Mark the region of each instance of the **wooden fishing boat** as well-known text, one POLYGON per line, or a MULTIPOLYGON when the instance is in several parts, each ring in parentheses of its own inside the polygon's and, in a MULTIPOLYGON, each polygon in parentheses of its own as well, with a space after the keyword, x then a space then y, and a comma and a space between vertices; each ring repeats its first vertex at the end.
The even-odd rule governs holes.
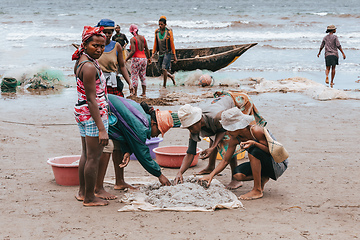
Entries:
MULTIPOLYGON (((249 49, 258 43, 251 43, 249 44, 232 45, 224 46, 204 48, 184 49, 177 49, 176 53, 178 61, 176 63, 172 62, 171 67, 171 72, 181 71, 192 71, 197 69, 215 71, 226 67, 235 61, 245 52, 249 49)), ((153 62, 147 66, 146 75, 152 77, 161 75, 157 65, 157 59, 153 59, 153 62)), ((130 74, 130 61, 125 64, 130 74)), ((125 55, 127 55, 129 51, 125 50, 125 55)), ((80 47, 76 44, 73 44, 74 47, 80 47)))
MULTIPOLYGON (((258 43, 252 43, 250 44, 232 45, 226 46, 212 47, 206 48, 184 49, 176 49, 176 55, 178 60, 176 63, 172 62, 171 69, 172 72, 181 71, 192 71, 198 69, 204 69, 212 71, 216 71, 226 67, 235 61, 245 52, 249 49, 258 43)), ((148 65, 146 73, 147 76, 160 76, 161 74, 158 69, 156 60, 152 62, 152 64, 148 65)))

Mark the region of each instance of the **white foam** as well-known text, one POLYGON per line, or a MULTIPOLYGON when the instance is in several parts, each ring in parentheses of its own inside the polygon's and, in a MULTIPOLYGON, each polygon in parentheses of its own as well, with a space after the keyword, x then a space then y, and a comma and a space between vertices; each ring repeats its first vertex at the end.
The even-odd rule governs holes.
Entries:
POLYGON ((255 92, 259 93, 276 92, 301 92, 317 100, 322 100, 345 99, 350 99, 346 92, 341 90, 330 88, 324 85, 305 78, 295 77, 293 78, 283 79, 275 81, 270 81, 264 80, 259 83, 255 85, 255 92))

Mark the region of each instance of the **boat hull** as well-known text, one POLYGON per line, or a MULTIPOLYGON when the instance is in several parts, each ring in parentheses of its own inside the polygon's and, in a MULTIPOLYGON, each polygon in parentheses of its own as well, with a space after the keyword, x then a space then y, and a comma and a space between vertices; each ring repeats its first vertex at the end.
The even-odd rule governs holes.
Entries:
MULTIPOLYGON (((197 69, 215 71, 219 70, 226 67, 235 61, 245 52, 249 49, 258 43, 252 43, 248 44, 225 46, 208 48, 188 49, 178 49, 176 52, 178 60, 175 64, 172 60, 171 70, 172 72, 181 71, 192 71, 197 69)), ((161 74, 157 66, 157 61, 155 61, 147 66, 146 76, 160 76, 161 74)))

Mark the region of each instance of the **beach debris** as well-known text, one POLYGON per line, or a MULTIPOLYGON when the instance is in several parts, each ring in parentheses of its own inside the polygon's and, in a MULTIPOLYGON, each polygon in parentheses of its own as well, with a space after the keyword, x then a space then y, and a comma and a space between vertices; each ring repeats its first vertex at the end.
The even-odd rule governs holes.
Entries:
POLYGON ((1 91, 4 92, 16 92, 16 88, 19 84, 18 81, 14 78, 10 78, 7 77, 3 78, 3 79, 1 83, 1 91))
POLYGON ((285 211, 292 209, 298 209, 302 210, 303 209, 299 206, 291 206, 293 207, 289 207, 282 210, 285 211))
POLYGON ((149 183, 142 187, 137 191, 126 193, 124 198, 121 201, 127 204, 118 211, 139 211, 137 210, 146 211, 162 210, 183 211, 213 211, 218 208, 227 208, 231 209, 243 207, 242 203, 237 199, 236 195, 226 188, 218 181, 214 179, 209 187, 207 187, 206 183, 199 181, 199 178, 190 176, 192 177, 184 178, 184 183, 170 186, 161 186, 160 182, 149 183))
POLYGON ((167 100, 168 99, 172 99, 177 104, 181 105, 189 103, 196 103, 204 100, 204 98, 213 98, 213 92, 208 92, 198 95, 189 94, 182 92, 174 92, 166 95, 167 100))
POLYGON ((37 73, 31 78, 25 79, 23 83, 23 84, 28 90, 35 89, 54 89, 55 84, 59 82, 60 81, 59 79, 55 77, 55 78, 50 76, 46 73, 37 73))
POLYGON ((210 86, 211 88, 214 84, 214 80, 213 77, 208 74, 204 74, 200 76, 199 79, 199 85, 203 87, 210 86))
POLYGON ((138 103, 145 102, 149 105, 154 106, 166 106, 173 105, 174 99, 168 98, 167 97, 163 98, 145 98, 134 96, 128 96, 127 98, 132 100, 138 103))

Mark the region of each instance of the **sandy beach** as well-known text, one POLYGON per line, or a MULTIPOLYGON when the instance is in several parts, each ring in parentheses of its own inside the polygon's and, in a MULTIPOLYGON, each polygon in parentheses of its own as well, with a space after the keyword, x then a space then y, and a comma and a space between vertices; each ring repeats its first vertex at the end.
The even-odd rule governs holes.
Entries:
MULTIPOLYGON (((117 212, 124 204, 115 199, 106 207, 86 208, 74 198, 78 188, 77 186, 68 187, 57 185, 51 168, 46 162, 49 157, 80 154, 81 145, 78 130, 73 117, 73 96, 65 91, 61 94, 36 96, 19 96, 15 98, 2 98, 0 112, 0 150, 1 154, 0 181, 1 239, 198 239, 355 239, 360 237, 359 223, 360 219, 359 192, 360 153, 357 142, 359 130, 355 120, 360 118, 360 106, 358 100, 344 100, 318 101, 296 93, 278 93, 251 95, 259 110, 268 122, 268 127, 287 148, 290 153, 290 167, 278 181, 270 181, 266 186, 263 199, 243 202, 245 209, 225 210, 218 210, 214 212, 117 212)), ((188 141, 188 134, 187 130, 177 128, 169 130, 160 146, 173 145, 186 145, 188 141)), ((136 160, 130 162, 125 171, 127 177, 150 176, 136 160)), ((251 190, 252 182, 245 182, 243 186, 233 192, 238 196, 251 190)), ((206 161, 199 160, 198 165, 188 170, 185 175, 191 175, 206 166, 206 161)), ((216 178, 226 185, 230 178, 230 171, 228 166, 220 177, 216 178)), ((125 191, 115 191, 110 184, 106 184, 106 189, 120 198, 125 191)), ((163 173, 167 176, 174 176, 177 170, 164 168, 163 173)), ((180 105, 158 107, 176 111, 180 105)), ((112 164, 108 170, 107 177, 114 177, 112 164)), ((199 147, 206 148, 208 142, 202 141, 199 147)))

